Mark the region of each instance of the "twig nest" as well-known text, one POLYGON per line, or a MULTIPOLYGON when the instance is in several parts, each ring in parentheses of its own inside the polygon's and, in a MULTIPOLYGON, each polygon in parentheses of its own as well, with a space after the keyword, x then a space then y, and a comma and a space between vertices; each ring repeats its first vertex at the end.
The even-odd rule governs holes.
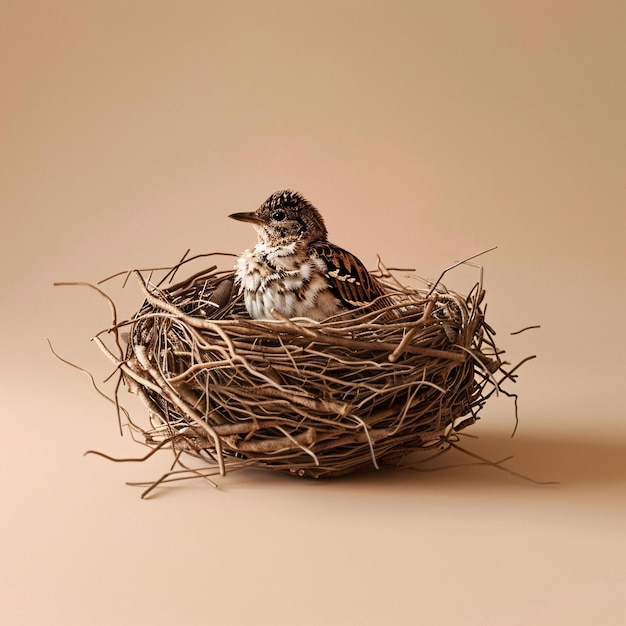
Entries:
POLYGON ((408 453, 441 444, 449 434, 474 422, 485 400, 499 384, 492 376, 501 366, 497 350, 480 308, 484 293, 480 282, 466 297, 426 283, 414 288, 402 286, 386 269, 378 272, 391 304, 382 310, 360 309, 319 323, 304 319, 286 319, 277 312, 275 321, 252 321, 234 287, 233 274, 212 267, 168 288, 152 286, 136 271, 147 300, 130 323, 127 351, 121 368, 123 378, 147 407, 151 425, 142 430, 148 445, 173 448, 179 460, 183 452, 199 457, 220 473, 243 467, 267 468, 312 477, 339 475, 363 469, 397 465, 408 453))

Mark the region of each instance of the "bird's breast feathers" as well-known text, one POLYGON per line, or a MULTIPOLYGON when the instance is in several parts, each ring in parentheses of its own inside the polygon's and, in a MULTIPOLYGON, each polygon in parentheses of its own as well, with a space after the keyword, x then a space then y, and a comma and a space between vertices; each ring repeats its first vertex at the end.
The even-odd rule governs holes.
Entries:
POLYGON ((308 255, 292 246, 277 248, 271 248, 260 242, 253 250, 248 250, 241 255, 236 265, 236 278, 244 297, 247 309, 254 319, 274 319, 270 311, 275 308, 288 317, 308 317, 312 319, 321 320, 337 312, 340 308, 337 298, 331 293, 326 275, 326 267, 322 259, 308 255))

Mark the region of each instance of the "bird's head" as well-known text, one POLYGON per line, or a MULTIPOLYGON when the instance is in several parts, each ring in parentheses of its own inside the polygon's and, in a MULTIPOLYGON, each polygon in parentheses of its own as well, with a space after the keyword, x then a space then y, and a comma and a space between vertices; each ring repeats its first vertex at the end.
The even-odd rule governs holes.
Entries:
POLYGON ((327 237, 327 232, 323 219, 317 209, 300 194, 289 190, 275 192, 254 212, 231 214, 231 218, 253 224, 258 234, 259 240, 269 246, 285 246, 301 240, 304 245, 314 241, 325 241, 327 237))

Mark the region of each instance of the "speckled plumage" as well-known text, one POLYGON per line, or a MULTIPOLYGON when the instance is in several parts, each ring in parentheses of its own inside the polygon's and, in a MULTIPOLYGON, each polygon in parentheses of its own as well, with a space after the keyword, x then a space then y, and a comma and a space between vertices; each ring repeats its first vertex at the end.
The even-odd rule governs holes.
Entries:
POLYGON ((381 286, 354 255, 328 241, 326 228, 322 217, 315 207, 296 191, 277 191, 253 213, 233 213, 232 218, 254 224, 259 240, 255 247, 242 253, 236 264, 236 280, 243 295, 247 310, 253 319, 274 319, 271 312, 273 308, 289 318, 304 317, 319 321, 345 310, 364 305, 383 295, 381 286))

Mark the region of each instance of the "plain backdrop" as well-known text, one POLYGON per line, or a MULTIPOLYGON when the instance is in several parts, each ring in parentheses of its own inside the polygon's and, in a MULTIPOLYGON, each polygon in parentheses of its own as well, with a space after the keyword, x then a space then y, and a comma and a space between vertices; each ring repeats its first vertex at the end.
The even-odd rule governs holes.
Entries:
MULTIPOLYGON (((626 624, 626 427, 623 397, 625 366, 625 8, 621 0, 316 1, 6 0, 0 1, 0 63, 2 334, 0 369, 0 621, 5 624, 604 624, 626 624), (255 242, 252 228, 227 219, 228 213, 252 210, 281 187, 301 190, 324 214, 332 240, 354 252, 371 268, 378 259, 431 279, 456 260, 498 245, 483 258, 489 320, 510 362, 536 354, 519 372, 519 426, 514 436, 514 404, 506 396, 489 402, 463 445, 495 461, 514 455, 504 466, 551 486, 529 483, 452 451, 440 463, 461 466, 435 472, 387 471, 316 483, 252 470, 218 478, 219 490, 195 481, 159 490, 149 501, 125 482, 153 480, 168 470, 169 456, 157 456, 143 464, 116 464, 82 453, 93 448, 121 456, 139 456, 145 449, 119 434, 114 407, 92 389, 88 376, 53 357, 48 341, 59 355, 92 372, 101 387, 113 369, 89 339, 111 322, 107 302, 88 289, 51 286, 56 281, 97 281, 121 270, 171 265, 186 252, 238 252, 255 242), (530 324, 542 327, 519 335, 509 334, 530 324)), ((142 303, 136 286, 115 279, 105 284, 128 316, 142 303)), ((448 287, 463 290, 476 279, 476 269, 464 267, 446 276, 448 287)), ((139 422, 143 410, 130 398, 127 404, 139 422)))

